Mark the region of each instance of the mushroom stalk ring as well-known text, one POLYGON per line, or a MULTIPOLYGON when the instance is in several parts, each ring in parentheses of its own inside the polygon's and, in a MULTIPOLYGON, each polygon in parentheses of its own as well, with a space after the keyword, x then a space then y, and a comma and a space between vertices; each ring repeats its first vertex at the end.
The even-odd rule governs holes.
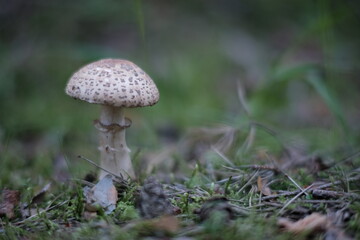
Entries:
POLYGON ((125 117, 125 124, 123 124, 113 123, 108 125, 104 124, 99 120, 98 119, 94 120, 94 124, 95 128, 102 132, 117 132, 125 129, 130 127, 132 123, 132 121, 128 118, 125 117))

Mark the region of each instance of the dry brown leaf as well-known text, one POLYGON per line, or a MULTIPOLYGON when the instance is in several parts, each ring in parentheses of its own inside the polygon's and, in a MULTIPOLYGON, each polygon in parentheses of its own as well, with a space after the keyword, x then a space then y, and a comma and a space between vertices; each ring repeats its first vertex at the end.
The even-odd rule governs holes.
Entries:
POLYGON ((312 214, 302 219, 295 222, 290 221, 289 219, 281 218, 278 221, 278 225, 284 228, 284 230, 289 232, 296 233, 296 234, 306 232, 310 233, 317 232, 323 232, 327 230, 327 229, 331 224, 332 223, 328 220, 327 216, 317 213, 312 213, 312 214))
POLYGON ((110 213, 116 208, 116 204, 118 199, 118 194, 116 189, 114 185, 113 186, 112 176, 108 174, 97 183, 93 188, 85 187, 83 190, 86 201, 86 206, 85 206, 88 211, 97 211, 99 207, 102 207, 105 211, 106 215, 110 213))
POLYGON ((47 184, 39 191, 35 194, 31 201, 30 205, 32 204, 36 204, 42 202, 44 200, 46 193, 50 190, 51 184, 52 183, 49 183, 47 184))
POLYGON ((0 217, 5 216, 9 219, 15 217, 14 208, 19 204, 20 198, 20 192, 16 190, 12 190, 4 189, 2 192, 1 196, 0 211, 0 217))
POLYGON ((170 233, 176 233, 179 229, 179 220, 174 216, 163 216, 161 217, 156 219, 150 220, 150 225, 156 229, 170 233))
POLYGON ((84 220, 85 218, 88 222, 89 221, 97 217, 97 213, 96 212, 84 211, 83 214, 84 220))
POLYGON ((342 228, 339 227, 334 224, 333 217, 323 215, 318 213, 314 213, 300 220, 293 222, 288 219, 282 218, 278 220, 278 225, 288 232, 295 233, 293 234, 305 233, 309 234, 314 233, 325 233, 325 238, 323 238, 327 240, 334 239, 351 240, 352 238, 347 235, 342 228))
POLYGON ((261 176, 258 176, 257 180, 257 184, 259 191, 260 192, 264 195, 267 196, 271 195, 271 190, 267 185, 267 180, 262 178, 261 176))
POLYGON ((179 231, 180 227, 180 223, 178 219, 174 216, 170 215, 164 215, 162 216, 157 218, 149 219, 143 219, 132 221, 128 223, 122 228, 124 231, 128 231, 131 229, 135 229, 139 232, 145 233, 149 235, 156 235, 167 236, 172 235, 179 231))

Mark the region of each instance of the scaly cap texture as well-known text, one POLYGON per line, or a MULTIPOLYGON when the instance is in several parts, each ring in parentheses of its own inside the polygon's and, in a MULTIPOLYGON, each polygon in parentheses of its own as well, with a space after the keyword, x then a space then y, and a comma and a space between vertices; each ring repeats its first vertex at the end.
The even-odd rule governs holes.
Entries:
POLYGON ((155 105, 159 99, 159 92, 154 82, 143 70, 133 63, 129 61, 120 59, 104 59, 89 64, 83 67, 73 74, 68 83, 65 90, 68 95, 74 98, 82 100, 91 103, 108 105, 116 107, 141 107, 155 105))

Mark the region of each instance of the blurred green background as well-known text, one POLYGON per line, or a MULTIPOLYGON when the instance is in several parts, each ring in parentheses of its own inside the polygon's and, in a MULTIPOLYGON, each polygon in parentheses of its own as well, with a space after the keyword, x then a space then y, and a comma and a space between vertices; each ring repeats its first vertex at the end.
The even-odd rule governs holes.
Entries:
POLYGON ((132 126, 127 132, 129 145, 135 153, 138 149, 153 151, 166 147, 162 140, 162 135, 174 135, 175 142, 191 128, 224 124, 246 132, 250 121, 261 122, 285 134, 304 137, 315 149, 335 151, 335 147, 355 148, 359 141, 360 101, 359 61, 360 51, 360 2, 351 0, 341 1, 321 0, 315 1, 268 1, 210 0, 206 1, 126 0, 81 0, 77 1, 63 0, 14 0, 0 2, 0 144, 1 184, 8 184, 23 176, 34 177, 34 173, 47 177, 53 174, 52 165, 59 156, 66 156, 75 174, 83 174, 93 167, 76 158, 79 153, 97 161, 97 134, 91 122, 99 116, 99 106, 73 100, 63 92, 70 75, 83 65, 102 58, 123 58, 133 61, 147 72, 158 86, 161 96, 159 103, 153 107, 128 110, 127 115, 134 121, 132 126), (245 111, 238 95, 239 91, 243 93, 249 112, 245 111), (22 173, 8 176, 5 171, 22 173))

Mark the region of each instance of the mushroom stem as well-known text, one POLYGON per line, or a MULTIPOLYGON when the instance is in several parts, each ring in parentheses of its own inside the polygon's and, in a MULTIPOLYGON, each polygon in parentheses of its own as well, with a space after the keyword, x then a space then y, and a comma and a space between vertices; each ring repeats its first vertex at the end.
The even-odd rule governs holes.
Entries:
MULTIPOLYGON (((114 107, 110 106, 102 105, 102 109, 100 119, 96 125, 97 129, 99 130, 100 140, 100 144, 99 148, 100 152, 100 166, 105 169, 116 174, 130 177, 135 179, 135 175, 130 157, 130 151, 126 144, 125 133, 125 128, 129 126, 126 122, 123 111, 122 107, 114 107)), ((105 171, 101 170, 99 178, 101 179, 107 174, 105 171)))

